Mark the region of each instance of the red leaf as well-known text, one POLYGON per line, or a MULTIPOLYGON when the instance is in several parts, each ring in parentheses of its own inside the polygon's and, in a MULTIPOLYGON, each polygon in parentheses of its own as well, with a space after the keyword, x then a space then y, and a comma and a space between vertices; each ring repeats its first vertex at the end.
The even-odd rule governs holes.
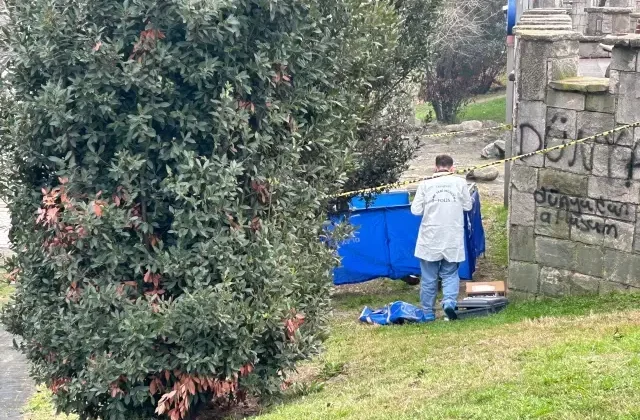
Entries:
POLYGON ((100 42, 99 40, 94 46, 92 50, 95 52, 99 51, 100 47, 101 49, 102 44, 101 40, 100 42))
POLYGON ((102 207, 98 204, 94 202, 92 206, 93 206, 93 211, 97 217, 101 217, 102 215, 102 207))
POLYGON ((193 381, 194 380, 188 379, 187 385, 189 392, 191 395, 195 395, 196 393, 195 385, 193 381))
POLYGON ((151 395, 155 395, 157 392, 158 391, 155 379, 152 381, 151 382, 149 387, 151 395))

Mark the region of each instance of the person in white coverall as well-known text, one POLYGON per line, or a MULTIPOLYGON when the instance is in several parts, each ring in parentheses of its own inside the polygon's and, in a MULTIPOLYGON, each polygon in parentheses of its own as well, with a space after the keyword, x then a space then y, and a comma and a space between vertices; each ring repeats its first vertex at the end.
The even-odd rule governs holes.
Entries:
MULTIPOLYGON (((422 277, 421 281, 420 300, 428 318, 435 319, 435 304, 437 293, 438 277, 442 278, 443 290, 442 307, 448 319, 453 320, 457 318, 455 310, 459 289, 460 279, 458 273, 459 263, 465 260, 464 236, 464 211, 470 211, 473 203, 466 180, 460 177, 449 175, 426 180, 418 186, 411 208, 412 214, 422 217, 415 251, 415 255, 420 261, 422 277)), ((447 155, 436 156, 436 174, 446 175, 454 171, 452 158, 447 155)))

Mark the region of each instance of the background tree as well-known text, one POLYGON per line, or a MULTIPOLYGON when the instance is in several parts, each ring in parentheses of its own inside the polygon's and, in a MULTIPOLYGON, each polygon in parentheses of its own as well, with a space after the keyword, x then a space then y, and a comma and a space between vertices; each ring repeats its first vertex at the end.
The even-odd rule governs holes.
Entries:
POLYGON ((2 316, 8 330, 23 337, 21 348, 32 363, 32 376, 50 387, 60 410, 79 413, 82 419, 128 419, 158 415, 174 420, 189 417, 204 403, 240 399, 246 392, 267 393, 278 389, 286 371, 317 350, 324 335, 333 252, 318 239, 325 219, 323 203, 339 186, 351 162, 350 144, 357 120, 348 106, 356 101, 352 88, 340 83, 343 43, 333 36, 331 19, 340 20, 342 7, 333 7, 334 15, 325 14, 328 2, 285 0, 162 1, 156 0, 7 0, 11 20, 2 42, 13 51, 3 91, 2 146, 11 163, 3 177, 3 195, 11 210, 13 227, 10 236, 16 255, 10 262, 11 276, 18 281, 16 294, 2 316))
POLYGON ((349 19, 342 22, 336 22, 336 31, 344 42, 341 56, 345 62, 340 66, 345 71, 340 75, 344 86, 357 86, 359 102, 350 104, 360 122, 354 149, 358 156, 357 165, 349 174, 343 190, 350 191, 394 183, 407 168, 409 162, 419 147, 416 131, 413 103, 416 94, 412 88, 419 79, 428 61, 431 44, 441 0, 381 0, 377 1, 349 0, 349 19))
POLYGON ((506 51, 504 45, 505 31, 504 27, 503 2, 496 0, 485 1, 475 0, 457 0, 445 3, 439 14, 438 27, 433 38, 430 59, 425 68, 421 95, 423 100, 431 102, 437 120, 449 123, 453 123, 459 110, 476 94, 486 93, 497 76, 503 72, 506 64, 506 51))

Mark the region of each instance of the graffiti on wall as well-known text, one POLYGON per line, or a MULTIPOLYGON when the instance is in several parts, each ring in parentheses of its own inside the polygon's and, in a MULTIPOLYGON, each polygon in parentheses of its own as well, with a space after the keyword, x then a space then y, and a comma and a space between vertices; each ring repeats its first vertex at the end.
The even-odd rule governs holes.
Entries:
POLYGON ((558 224, 562 222, 583 232, 593 232, 618 239, 618 228, 617 224, 612 218, 627 220, 633 218, 635 209, 630 204, 610 201, 601 197, 596 199, 577 197, 561 193, 553 189, 547 189, 543 187, 536 190, 533 194, 536 203, 544 208, 539 214, 539 221, 545 224, 558 224))
MULTIPOLYGON (((536 128, 533 124, 525 122, 519 125, 519 137, 518 154, 524 154, 537 151, 560 144, 565 144, 573 140, 587 137, 591 134, 579 128, 574 134, 568 125, 570 119, 560 114, 551 117, 543 135, 536 128)), ((606 150, 606 176, 616 177, 616 172, 622 169, 628 186, 632 185, 631 181, 637 177, 636 172, 640 167, 640 144, 634 141, 633 129, 624 129, 601 137, 598 142, 605 145, 625 147, 624 152, 625 156, 622 161, 615 155, 616 151, 612 146, 606 150)), ((546 159, 553 163, 565 162, 568 167, 591 172, 594 168, 594 142, 590 141, 547 153, 546 159)), ((530 158, 523 158, 523 162, 528 160, 530 158)))

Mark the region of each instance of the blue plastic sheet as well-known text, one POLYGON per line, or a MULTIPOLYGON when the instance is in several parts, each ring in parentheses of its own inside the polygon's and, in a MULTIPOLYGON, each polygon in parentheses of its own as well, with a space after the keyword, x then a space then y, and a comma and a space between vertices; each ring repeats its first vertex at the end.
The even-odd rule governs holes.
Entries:
MULTIPOLYGON (((365 208, 364 202, 360 201, 351 202, 354 208, 349 214, 334 215, 331 221, 338 222, 347 217, 355 228, 354 236, 341 243, 337 249, 342 261, 341 266, 334 270, 334 281, 335 285, 358 283, 382 277, 393 279, 400 279, 409 275, 420 275, 419 260, 413 256, 421 218, 410 213, 409 192, 397 192, 388 194, 380 194, 370 208, 365 208)), ((470 280, 475 270, 476 258, 485 252, 485 238, 483 229, 479 194, 475 190, 473 194, 474 202, 472 210, 465 213, 465 248, 466 260, 460 264, 459 273, 461 279, 470 280)))
POLYGON ((406 322, 411 322, 420 323, 434 321, 435 317, 432 313, 427 314, 420 308, 408 303, 400 301, 396 301, 380 309, 373 310, 368 307, 364 308, 359 318, 360 322, 365 322, 371 324, 385 325, 396 324, 402 324, 406 322))

